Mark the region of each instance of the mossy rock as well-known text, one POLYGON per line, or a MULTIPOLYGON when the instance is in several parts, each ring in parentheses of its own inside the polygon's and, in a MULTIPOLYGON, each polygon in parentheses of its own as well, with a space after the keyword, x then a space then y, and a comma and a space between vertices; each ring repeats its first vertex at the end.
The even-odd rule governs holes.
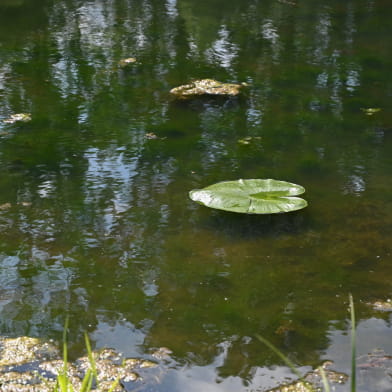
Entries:
POLYGON ((247 84, 243 83, 239 84, 229 83, 224 83, 217 81, 213 79, 199 79, 187 84, 176 87, 170 90, 170 93, 178 99, 187 99, 205 96, 225 96, 229 97, 232 96, 236 96, 240 94, 241 90, 247 84))

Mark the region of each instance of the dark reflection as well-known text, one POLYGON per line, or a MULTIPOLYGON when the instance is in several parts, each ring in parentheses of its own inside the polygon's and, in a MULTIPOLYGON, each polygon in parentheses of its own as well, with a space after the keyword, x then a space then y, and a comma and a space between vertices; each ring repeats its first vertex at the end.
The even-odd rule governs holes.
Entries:
MULTIPOLYGON (((362 303, 390 296, 391 251, 390 236, 391 107, 390 44, 388 39, 391 11, 383 0, 338 2, 244 1, 88 1, 6 2, 0 1, 0 333, 60 338, 66 315, 70 315, 70 351, 75 356, 83 350, 82 332, 88 330, 98 347, 111 345, 132 355, 144 355, 159 346, 170 347, 177 366, 203 367, 211 384, 239 376, 238 389, 264 382, 257 369, 278 363, 273 353, 261 349, 254 335, 263 334, 299 364, 318 365, 328 347, 332 321, 346 328, 348 292, 362 303), (276 178, 304 185, 309 206, 306 210, 278 216, 244 216, 209 210, 190 201, 187 192, 216 182, 241 178, 276 178), (246 82, 250 86, 242 98, 177 102, 168 94, 172 87, 206 76, 225 82, 246 82), (10 124, 2 122, 15 113, 31 113, 32 122, 10 124), (129 69, 118 68, 118 60, 134 56, 138 61, 129 69), (365 108, 380 108, 379 112, 367 116, 365 108)), ((371 318, 375 311, 364 305, 358 308, 359 317, 371 318)))
POLYGON ((235 240, 238 239, 249 239, 271 237, 278 237, 282 235, 291 235, 296 236, 305 234, 308 230, 307 213, 303 211, 284 214, 266 215, 246 215, 216 211, 207 210, 202 213, 205 219, 196 220, 195 224, 204 229, 213 232, 218 231, 235 240))

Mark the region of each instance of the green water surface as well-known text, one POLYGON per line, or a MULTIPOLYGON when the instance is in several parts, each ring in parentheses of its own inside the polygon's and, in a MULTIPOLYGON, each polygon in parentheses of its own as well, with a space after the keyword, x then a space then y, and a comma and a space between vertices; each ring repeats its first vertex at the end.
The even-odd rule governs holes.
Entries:
MULTIPOLYGON (((299 366, 317 366, 326 358, 334 360, 344 372, 349 370, 348 294, 354 297, 359 325, 359 353, 380 347, 392 354, 391 314, 374 310, 368 303, 392 297, 392 3, 388 0, 88 0, 0 0, 0 334, 10 336, 29 335, 60 340, 66 316, 70 317, 70 350, 75 356, 83 350, 83 332, 87 330, 96 348, 111 346, 129 355, 145 356, 161 346, 173 350, 171 369, 154 391, 264 391, 275 386, 289 373, 279 359, 254 338, 257 333, 272 341, 299 366), (242 178, 272 178, 296 183, 306 187, 307 209, 284 215, 250 216, 211 210, 190 201, 188 191, 220 181, 242 178), (177 102, 170 96, 169 89, 197 78, 213 78, 225 82, 249 84, 241 98, 177 102), (16 113, 31 113, 32 122, 8 124, 3 121, 16 113), (118 60, 134 56, 138 62, 126 69, 119 68, 118 60), (382 109, 370 116, 365 110, 370 108, 382 109), (248 136, 249 144, 238 142, 248 136)), ((386 373, 379 391, 392 390, 392 380, 386 373)), ((372 387, 362 380, 358 390, 371 391, 372 387)))

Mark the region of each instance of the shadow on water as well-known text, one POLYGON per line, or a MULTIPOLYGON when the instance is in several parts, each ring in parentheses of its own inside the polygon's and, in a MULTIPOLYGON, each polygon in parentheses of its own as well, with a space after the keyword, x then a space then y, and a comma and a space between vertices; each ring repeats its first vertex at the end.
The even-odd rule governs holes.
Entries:
POLYGON ((187 99, 180 99, 172 98, 170 103, 174 110, 187 110, 191 109, 197 111, 210 108, 225 109, 231 109, 236 108, 241 105, 245 105, 247 100, 246 94, 242 94, 238 96, 215 96, 209 95, 203 96, 187 99))
POLYGON ((307 211, 297 211, 289 213, 281 214, 262 215, 240 214, 222 211, 214 211, 208 210, 209 216, 204 211, 202 217, 198 223, 199 224, 210 230, 223 232, 227 236, 233 238, 250 239, 254 239, 258 237, 268 237, 275 238, 284 235, 297 235, 306 231, 309 225, 309 217, 307 211))

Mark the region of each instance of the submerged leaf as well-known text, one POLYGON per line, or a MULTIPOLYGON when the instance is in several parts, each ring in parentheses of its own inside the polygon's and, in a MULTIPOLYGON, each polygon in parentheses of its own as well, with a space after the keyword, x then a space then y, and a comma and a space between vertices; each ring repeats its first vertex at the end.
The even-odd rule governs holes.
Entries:
POLYGON ((129 58, 122 59, 118 62, 118 66, 121 68, 125 68, 131 65, 136 63, 137 62, 136 58, 131 57, 129 58))
POLYGON ((361 108, 361 109, 366 115, 371 116, 380 111, 381 111, 381 108, 361 108))
POLYGON ((243 138, 238 140, 237 142, 240 144, 244 145, 248 145, 254 142, 262 140, 261 139, 261 137, 255 136, 253 137, 251 136, 247 136, 243 138))
POLYGON ((192 190, 189 194, 190 198, 198 203, 211 208, 240 213, 257 214, 266 214, 281 213, 298 210, 307 207, 307 202, 303 199, 295 196, 302 194, 306 191, 302 186, 288 182, 269 179, 241 179, 236 181, 227 181, 217 183, 202 189, 192 190))
POLYGON ((7 119, 3 120, 3 122, 9 124, 13 124, 17 122, 27 122, 31 121, 31 114, 29 113, 16 113, 18 114, 13 114, 7 119))

